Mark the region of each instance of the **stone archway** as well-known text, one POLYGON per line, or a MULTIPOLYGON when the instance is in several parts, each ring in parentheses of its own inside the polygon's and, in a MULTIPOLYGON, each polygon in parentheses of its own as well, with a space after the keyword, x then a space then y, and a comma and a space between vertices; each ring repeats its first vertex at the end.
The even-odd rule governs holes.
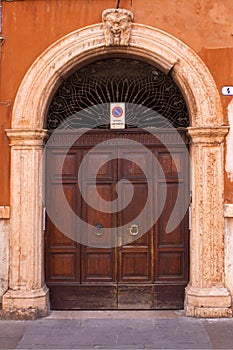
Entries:
POLYGON ((187 316, 216 317, 231 316, 231 300, 230 295, 224 284, 224 226, 223 203, 223 142, 228 129, 223 123, 223 117, 219 95, 213 79, 204 63, 192 50, 179 40, 160 30, 140 24, 133 24, 128 46, 106 46, 102 24, 96 24, 73 32, 60 39, 51 46, 35 61, 24 78, 16 96, 12 118, 12 129, 7 130, 7 134, 10 139, 11 151, 11 201, 9 290, 3 297, 3 316, 21 318, 43 316, 47 314, 49 307, 48 290, 44 283, 43 252, 42 203, 42 176, 41 161, 44 141, 46 137, 46 130, 43 129, 46 112, 51 97, 61 78, 82 62, 113 53, 133 57, 139 57, 158 66, 165 73, 170 71, 174 80, 180 88, 186 100, 191 118, 191 126, 188 131, 192 141, 191 151, 192 167, 192 211, 190 283, 186 289, 185 310, 187 316))

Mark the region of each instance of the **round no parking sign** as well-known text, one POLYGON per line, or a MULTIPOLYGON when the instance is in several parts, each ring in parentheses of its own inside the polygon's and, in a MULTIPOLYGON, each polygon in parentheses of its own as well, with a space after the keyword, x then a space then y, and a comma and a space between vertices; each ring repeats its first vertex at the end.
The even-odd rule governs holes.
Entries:
POLYGON ((111 129, 124 129, 125 127, 125 104, 123 103, 111 103, 110 106, 110 125, 111 129))
POLYGON ((112 110, 112 114, 114 118, 118 118, 122 117, 122 116, 124 112, 122 107, 120 106, 115 106, 112 110))

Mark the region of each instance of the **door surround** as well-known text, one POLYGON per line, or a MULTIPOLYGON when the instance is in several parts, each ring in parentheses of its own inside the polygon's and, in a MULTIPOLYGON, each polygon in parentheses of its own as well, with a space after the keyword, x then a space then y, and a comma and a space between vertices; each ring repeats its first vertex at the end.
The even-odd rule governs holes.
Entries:
POLYGON ((223 114, 219 94, 213 79, 205 64, 194 51, 178 39, 158 29, 141 24, 133 23, 128 46, 106 46, 102 24, 96 24, 75 31, 59 39, 38 57, 26 74, 19 88, 13 108, 11 129, 6 130, 11 146, 11 195, 9 288, 3 297, 3 318, 33 318, 47 315, 49 308, 48 290, 44 282, 44 257, 42 215, 42 168, 41 163, 43 148, 47 133, 43 128, 46 114, 52 95, 61 81, 62 77, 71 72, 78 65, 111 55, 121 55, 125 57, 139 58, 152 63, 166 73, 171 72, 172 77, 182 92, 188 106, 191 126, 187 129, 191 139, 191 147, 192 225, 190 240, 190 283, 186 289, 185 306, 186 315, 200 317, 228 317, 232 316, 231 305, 231 298, 224 281, 224 218, 223 207, 224 179, 223 155, 224 139, 229 127, 223 126, 223 114))

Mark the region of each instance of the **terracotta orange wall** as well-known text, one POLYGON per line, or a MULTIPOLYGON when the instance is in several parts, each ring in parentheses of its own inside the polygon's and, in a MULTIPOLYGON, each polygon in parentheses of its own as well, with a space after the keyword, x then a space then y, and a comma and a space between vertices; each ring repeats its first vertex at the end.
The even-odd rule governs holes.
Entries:
MULTIPOLYGON (((59 38, 68 33, 79 28, 101 21, 101 14, 104 9, 116 6, 117 0, 17 0, 10 2, 3 1, 3 33, 6 39, 2 48, 0 66, 1 79, 0 92, 0 111, 1 115, 0 122, 0 186, 1 192, 0 205, 9 205, 9 160, 8 143, 4 130, 10 127, 10 115, 15 96, 20 83, 25 73, 36 58, 51 44, 59 38)), ((224 85, 233 84, 233 0, 227 0, 135 0, 121 0, 120 6, 132 10, 135 15, 135 22, 157 27, 179 38, 196 51, 206 63, 213 75, 219 89, 224 85)), ((233 203, 233 185, 226 179, 226 201, 233 203)), ((230 101, 230 97, 221 97, 225 113, 225 123, 227 123, 226 107, 230 101)))

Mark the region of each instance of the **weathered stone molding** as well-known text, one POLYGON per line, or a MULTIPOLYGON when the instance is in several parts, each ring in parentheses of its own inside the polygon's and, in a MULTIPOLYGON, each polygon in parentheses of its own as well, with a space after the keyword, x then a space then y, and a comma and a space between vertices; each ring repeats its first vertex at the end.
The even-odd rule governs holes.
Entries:
POLYGON ((41 198, 42 172, 40 165, 44 137, 46 133, 42 130, 50 97, 62 78, 78 65, 95 59, 120 55, 147 60, 165 72, 171 71, 172 76, 181 89, 189 108, 191 121, 189 132, 191 138, 192 188, 193 193, 191 242, 190 257, 191 261, 190 274, 190 283, 186 291, 186 314, 192 316, 214 317, 231 316, 230 295, 226 288, 224 278, 224 239, 223 194, 223 141, 228 128, 223 126, 223 117, 219 94, 211 74, 198 55, 182 42, 170 35, 160 30, 140 24, 132 24, 129 46, 106 46, 105 38, 102 24, 97 24, 73 32, 60 39, 47 49, 34 63, 28 71, 23 80, 16 96, 12 117, 12 131, 8 130, 12 148, 11 183, 11 214, 10 253, 11 257, 10 280, 10 289, 3 298, 3 308, 5 315, 25 313, 25 305, 32 308, 34 315, 46 313, 48 305, 47 291, 44 287, 43 273, 44 267, 42 228, 42 202, 41 198), (37 291, 41 297, 34 296, 33 291, 37 291))
POLYGON ((227 110, 229 126, 229 132, 226 138, 226 157, 225 168, 227 175, 227 176, 232 183, 233 181, 233 99, 232 99, 228 106, 227 110))
POLYGON ((191 316, 210 317, 224 317, 231 316, 231 298, 229 292, 225 287, 224 272, 224 228, 223 205, 224 177, 223 179, 224 167, 223 151, 224 143, 224 138, 228 131, 228 127, 213 127, 193 128, 191 127, 187 129, 191 139, 192 146, 191 151, 191 157, 196 162, 192 169, 191 175, 192 177, 191 182, 197 185, 193 186, 192 201, 192 227, 190 241, 190 253, 191 257, 190 276, 191 276, 189 285, 186 289, 186 314, 191 316))
POLYGON ((35 290, 24 290, 22 289, 17 291, 9 289, 7 293, 3 297, 3 303, 2 318, 5 319, 28 320, 36 319, 38 318, 47 316, 49 311, 49 299, 48 288, 44 285, 43 287, 35 290))
POLYGON ((188 134, 191 138, 193 144, 202 144, 200 143, 209 144, 213 144, 221 143, 225 140, 225 136, 227 135, 229 128, 228 126, 211 126, 209 127, 191 127, 187 128, 188 132, 188 134))
POLYGON ((9 207, 0 207, 1 216, 0 219, 0 304, 2 301, 2 295, 7 291, 8 287, 8 280, 9 258, 9 216, 10 212, 9 211, 9 207))
POLYGON ((39 146, 39 147, 43 146, 45 141, 47 137, 47 130, 43 129, 7 129, 6 132, 10 140, 10 146, 15 148, 17 147, 21 149, 29 148, 29 149, 34 146, 39 146))
POLYGON ((186 289, 185 311, 187 316, 204 317, 212 317, 210 318, 217 317, 215 318, 222 317, 232 317, 232 311, 230 308, 231 302, 231 298, 229 293, 226 288, 218 288, 214 287, 210 288, 202 288, 204 287, 199 288, 189 285, 186 289))
POLYGON ((170 71, 173 67, 172 75, 176 82, 180 87, 186 99, 190 112, 192 127, 214 126, 221 126, 223 123, 223 117, 221 104, 219 94, 213 79, 206 66, 196 53, 182 42, 170 35, 158 29, 150 27, 140 24, 134 23, 131 30, 130 43, 128 47, 118 46, 106 47, 104 33, 102 24, 96 24, 73 32, 60 39, 52 45, 43 53, 37 59, 28 71, 23 80, 17 94, 13 110, 12 121, 12 128, 35 128, 42 129, 44 124, 44 118, 49 100, 48 98, 53 92, 62 77, 69 73, 78 63, 82 63, 96 57, 102 57, 105 55, 127 54, 127 57, 139 57, 149 61, 156 65, 165 72, 170 71))
POLYGON ((233 246, 233 204, 225 204, 224 207, 225 227, 225 282, 226 286, 230 292, 233 300, 233 256, 232 252, 233 246))
POLYGON ((2 314, 4 318, 33 318, 39 316, 46 316, 48 309, 48 291, 44 284, 43 251, 42 208, 42 158, 43 144, 47 134, 46 130, 10 129, 6 132, 10 139, 11 151, 11 167, 12 171, 11 182, 11 215, 12 219, 10 223, 10 254, 9 277, 9 288, 7 293, 2 297, 3 312, 2 314))

